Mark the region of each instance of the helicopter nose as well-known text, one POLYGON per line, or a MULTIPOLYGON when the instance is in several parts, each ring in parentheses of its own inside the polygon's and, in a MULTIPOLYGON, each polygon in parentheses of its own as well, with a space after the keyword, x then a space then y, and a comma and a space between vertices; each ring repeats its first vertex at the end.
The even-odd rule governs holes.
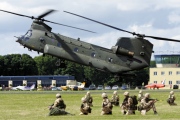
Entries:
POLYGON ((13 36, 17 38, 19 38, 15 41, 17 42, 21 44, 22 44, 22 38, 20 37, 13 36))

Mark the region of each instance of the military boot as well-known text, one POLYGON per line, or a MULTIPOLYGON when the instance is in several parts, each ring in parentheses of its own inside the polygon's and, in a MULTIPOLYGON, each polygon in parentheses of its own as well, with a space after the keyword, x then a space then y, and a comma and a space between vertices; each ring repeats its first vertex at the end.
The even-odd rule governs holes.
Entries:
POLYGON ((154 111, 154 114, 157 115, 158 114, 157 111, 154 111))

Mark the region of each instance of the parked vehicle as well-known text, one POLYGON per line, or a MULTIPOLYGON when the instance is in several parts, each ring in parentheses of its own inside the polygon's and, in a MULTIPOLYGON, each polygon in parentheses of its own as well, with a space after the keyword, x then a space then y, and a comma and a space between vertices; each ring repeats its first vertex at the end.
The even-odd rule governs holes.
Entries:
POLYGON ((105 88, 103 89, 107 90, 111 90, 111 86, 105 86, 105 88))
POLYGON ((127 88, 128 87, 124 85, 122 86, 121 87, 122 90, 126 90, 127 88))
POLYGON ((119 86, 118 85, 114 85, 112 88, 112 90, 119 90, 119 86))
POLYGON ((95 90, 96 88, 97 87, 93 84, 89 86, 89 90, 95 90))
POLYGON ((54 91, 61 91, 61 88, 59 87, 52 87, 51 90, 54 91))
POLYGON ((98 85, 97 89, 99 90, 103 90, 103 85, 98 85))

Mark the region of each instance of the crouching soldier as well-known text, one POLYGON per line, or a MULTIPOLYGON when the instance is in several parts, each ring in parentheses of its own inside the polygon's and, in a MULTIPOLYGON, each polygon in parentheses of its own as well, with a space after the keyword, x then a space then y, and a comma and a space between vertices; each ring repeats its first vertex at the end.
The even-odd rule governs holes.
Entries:
POLYGON ((89 91, 88 91, 85 96, 85 98, 90 107, 94 106, 93 105, 92 102, 93 104, 93 99, 89 91))
POLYGON ((118 96, 117 91, 114 91, 111 99, 111 103, 116 106, 120 105, 119 104, 119 94, 118 96))
POLYGON ((142 115, 145 115, 146 113, 147 112, 152 109, 153 109, 155 115, 156 113, 157 115, 156 107, 155 106, 155 102, 158 100, 154 99, 150 99, 150 94, 148 93, 146 93, 144 98, 141 100, 141 104, 138 106, 138 110, 140 111, 142 115))
POLYGON ((82 103, 80 109, 81 113, 78 115, 88 115, 88 113, 91 113, 91 109, 85 98, 84 97, 81 99, 82 103))
POLYGON ((144 91, 140 90, 138 96, 138 102, 142 102, 141 101, 144 97, 143 92, 144 91))
POLYGON ((62 96, 58 93, 57 95, 56 93, 56 99, 54 103, 50 106, 49 107, 50 113, 49 111, 49 116, 56 115, 68 115, 66 114, 73 115, 65 111, 66 107, 66 105, 61 97, 62 96))
POLYGON ((135 107, 134 109, 135 105, 134 106, 133 101, 132 97, 129 96, 129 92, 125 91, 127 92, 124 92, 124 97, 125 97, 120 107, 121 107, 122 111, 121 109, 122 114, 126 115, 135 114, 135 107))
POLYGON ((168 104, 171 105, 176 105, 178 104, 174 103, 175 99, 176 99, 174 93, 174 91, 171 91, 167 100, 168 104))
POLYGON ((112 109, 113 107, 109 99, 108 98, 108 97, 106 93, 102 93, 103 102, 102 103, 102 110, 101 115, 111 115, 112 113, 112 109))

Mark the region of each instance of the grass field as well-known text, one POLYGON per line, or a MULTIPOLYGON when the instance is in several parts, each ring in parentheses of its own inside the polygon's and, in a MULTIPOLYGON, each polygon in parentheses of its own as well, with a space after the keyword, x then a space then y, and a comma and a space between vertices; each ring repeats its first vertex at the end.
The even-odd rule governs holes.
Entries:
MULTIPOLYGON (((179 90, 174 90, 177 99, 175 102, 179 105, 177 106, 169 106, 166 101, 167 98, 169 94, 170 90, 144 90, 144 94, 145 93, 147 92, 151 94, 151 98, 156 98, 160 100, 156 102, 156 106, 158 114, 159 115, 154 115, 152 110, 147 113, 147 115, 143 116, 138 112, 140 111, 136 111, 136 115, 131 115, 127 116, 121 114, 120 107, 116 107, 116 105, 113 109, 113 115, 108 115, 102 116, 100 115, 101 111, 101 106, 102 100, 101 95, 104 90, 98 90, 100 91, 94 90, 96 91, 90 91, 92 96, 94 100, 92 109, 92 113, 86 116, 79 115, 80 111, 81 98, 85 95, 87 91, 0 91, 0 120, 51 120, 55 120, 59 119, 63 120, 67 119, 68 120, 82 120, 86 119, 101 120, 113 119, 111 120, 120 119, 132 119, 137 120, 154 119, 152 120, 166 119, 175 120, 180 119, 180 113, 179 115, 180 109, 180 94, 179 90), (48 105, 52 104, 54 102, 56 93, 61 93, 63 99, 64 99, 65 103, 67 106, 66 111, 70 112, 71 113, 76 115, 74 116, 47 116, 49 111, 48 109, 48 105)), ((118 93, 120 97, 120 102, 122 102, 123 98, 123 93, 126 91, 119 90, 118 93)), ((129 90, 131 96, 132 95, 136 95, 138 94, 138 90, 129 90)), ((107 93, 109 97, 109 99, 112 95, 113 91, 111 90, 106 90, 107 93)))

